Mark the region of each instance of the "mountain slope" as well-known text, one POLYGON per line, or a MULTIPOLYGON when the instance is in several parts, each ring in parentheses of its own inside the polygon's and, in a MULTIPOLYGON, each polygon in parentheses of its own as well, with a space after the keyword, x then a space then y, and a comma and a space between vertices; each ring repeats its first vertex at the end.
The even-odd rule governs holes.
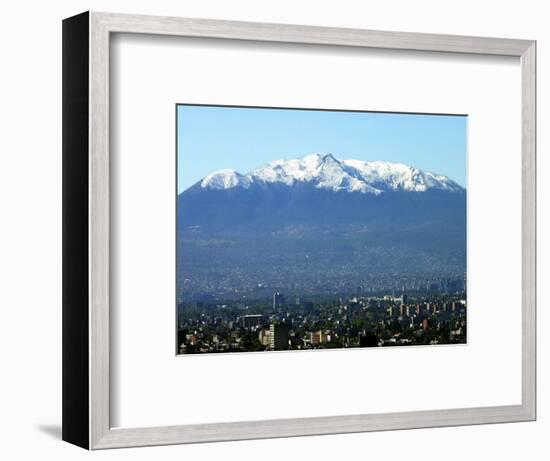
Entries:
POLYGON ((252 293, 258 285, 277 287, 285 291, 314 293, 320 290, 336 290, 343 283, 356 283, 385 274, 407 274, 463 275, 466 264, 466 191, 447 177, 400 164, 337 159, 329 154, 314 154, 299 159, 274 161, 243 175, 231 170, 222 170, 209 175, 179 195, 177 207, 178 231, 178 281, 186 280, 186 293, 252 293))

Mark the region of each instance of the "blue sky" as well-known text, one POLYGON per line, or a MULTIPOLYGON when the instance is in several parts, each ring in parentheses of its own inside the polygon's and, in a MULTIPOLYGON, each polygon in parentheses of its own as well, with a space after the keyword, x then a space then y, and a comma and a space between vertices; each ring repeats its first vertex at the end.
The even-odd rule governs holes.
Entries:
POLYGON ((212 172, 225 168, 232 168, 244 174, 272 160, 294 158, 317 152, 331 153, 337 158, 399 162, 448 176, 466 188, 467 116, 401 114, 302 110, 191 106, 179 105, 177 125, 178 194, 212 172))

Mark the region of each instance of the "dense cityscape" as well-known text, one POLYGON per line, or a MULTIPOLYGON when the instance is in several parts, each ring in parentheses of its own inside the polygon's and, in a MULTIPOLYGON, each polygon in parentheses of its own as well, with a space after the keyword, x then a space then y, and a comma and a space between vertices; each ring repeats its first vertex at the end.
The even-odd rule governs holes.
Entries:
POLYGON ((444 290, 445 292, 425 292, 367 295, 361 293, 343 297, 321 296, 309 299, 302 299, 298 296, 287 296, 281 292, 274 292, 270 297, 245 301, 241 300, 224 302, 206 301, 180 302, 178 306, 178 354, 299 350, 364 347, 448 344, 466 343, 466 296, 463 290, 444 290))
MULTIPOLYGON (((283 292, 288 298, 299 296, 303 298, 353 296, 371 296, 397 292, 425 294, 442 293, 456 293, 464 290, 464 268, 450 269, 442 267, 436 260, 423 261, 420 257, 416 263, 419 267, 431 267, 431 273, 414 273, 414 263, 409 263, 389 252, 387 254, 365 257, 368 264, 361 260, 338 264, 333 261, 336 257, 326 254, 326 260, 312 261, 307 265, 300 261, 308 261, 307 255, 298 258, 298 250, 291 251, 287 249, 278 256, 280 260, 270 264, 265 259, 265 254, 255 254, 255 260, 244 251, 238 256, 243 262, 239 264, 222 264, 227 259, 234 260, 238 257, 223 258, 213 252, 204 262, 186 265, 182 263, 181 274, 178 280, 178 302, 202 301, 212 304, 231 300, 269 298, 276 292, 283 292), (390 272, 386 271, 392 260, 402 264, 403 268, 390 272), (289 253, 294 256, 296 260, 284 260, 283 256, 289 253), (212 268, 212 257, 221 262, 212 268), (390 261, 383 265, 379 260, 390 261)), ((189 244, 184 247, 190 252, 189 244)))

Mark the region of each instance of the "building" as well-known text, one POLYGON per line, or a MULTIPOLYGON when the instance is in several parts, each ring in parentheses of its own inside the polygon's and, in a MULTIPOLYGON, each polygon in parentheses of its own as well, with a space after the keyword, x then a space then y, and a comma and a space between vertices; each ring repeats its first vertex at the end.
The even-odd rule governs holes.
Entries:
POLYGON ((289 334, 290 326, 283 324, 270 324, 270 350, 289 350, 289 334))
POLYGON ((277 292, 276 291, 273 295, 273 309, 276 309, 280 307, 284 304, 284 297, 281 293, 277 292))
POLYGON ((264 346, 271 346, 271 330, 269 329, 262 329, 259 331, 258 338, 260 343, 264 346))
POLYGON ((400 303, 400 306, 403 306, 407 304, 408 300, 408 298, 406 294, 402 294, 402 296, 397 298, 395 297, 393 298, 394 302, 399 303, 400 303))
POLYGON ((193 346, 197 345, 199 343, 199 339, 197 335, 193 334, 188 334, 187 333, 186 338, 187 343, 193 346))
POLYGON ((263 321, 263 315, 261 314, 251 314, 249 315, 245 315, 240 318, 240 321, 241 327, 246 328, 252 328, 260 325, 263 321))
POLYGON ((310 333, 310 341, 313 346, 315 346, 323 344, 330 342, 330 334, 325 333, 321 330, 318 331, 310 333))
POLYGON ((431 302, 433 303, 426 302, 426 311, 431 314, 432 314, 436 313, 437 309, 436 303, 435 302, 431 302))

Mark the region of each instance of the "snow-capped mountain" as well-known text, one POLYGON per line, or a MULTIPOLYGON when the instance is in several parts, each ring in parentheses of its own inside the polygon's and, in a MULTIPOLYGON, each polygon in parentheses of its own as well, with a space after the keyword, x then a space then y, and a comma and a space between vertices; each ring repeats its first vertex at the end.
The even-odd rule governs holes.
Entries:
POLYGON ((190 280, 209 291, 214 281, 224 280, 224 286, 230 286, 231 276, 237 286, 269 282, 274 287, 330 286, 329 277, 348 280, 368 274, 423 274, 464 273, 466 258, 466 190, 449 178, 402 164, 353 160, 340 160, 329 154, 313 154, 299 159, 273 161, 244 175, 231 169, 214 172, 179 194, 177 203, 178 255, 178 277, 182 280, 190 280))
POLYGON ((253 186, 265 186, 271 184, 279 184, 289 186, 293 186, 297 184, 309 185, 319 189, 334 191, 356 192, 377 195, 393 191, 423 192, 431 189, 453 192, 460 192, 465 191, 462 187, 447 177, 399 163, 392 163, 379 161, 343 160, 335 158, 332 154, 316 153, 301 158, 286 160, 276 160, 260 167, 246 174, 242 174, 230 169, 220 170, 209 175, 199 182, 201 187, 212 190, 223 190, 237 188, 248 189, 253 186))

